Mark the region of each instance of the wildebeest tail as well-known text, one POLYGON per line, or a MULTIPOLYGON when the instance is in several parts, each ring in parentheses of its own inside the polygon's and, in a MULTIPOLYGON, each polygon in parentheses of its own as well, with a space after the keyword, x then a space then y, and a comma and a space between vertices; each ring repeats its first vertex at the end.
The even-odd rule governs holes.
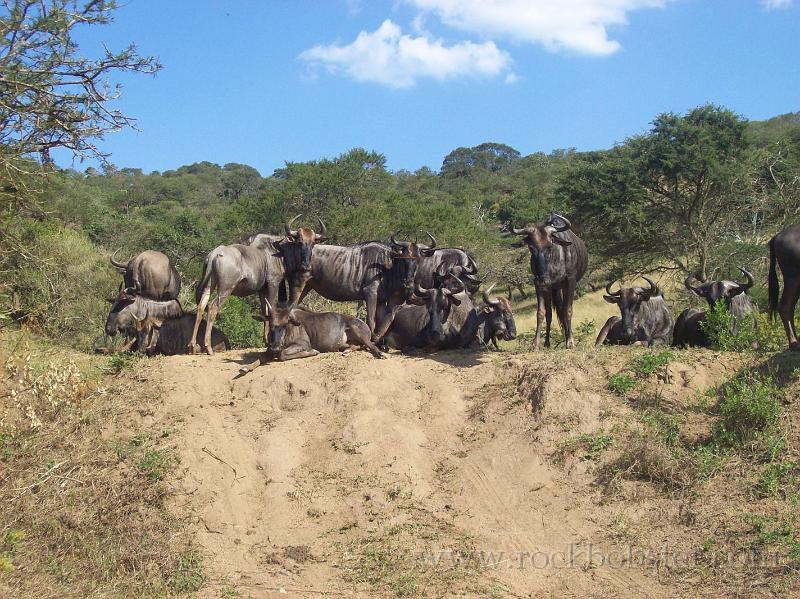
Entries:
POLYGON ((209 285, 213 269, 213 264, 214 256, 213 253, 207 256, 204 261, 202 276, 201 280, 197 285, 195 291, 195 300, 198 306, 204 291, 209 285))
POLYGON ((552 297, 553 305, 555 309, 556 313, 562 332, 565 332, 565 322, 563 317, 564 315, 562 310, 564 303, 564 292, 562 288, 557 288, 552 291, 552 297))
POLYGON ((778 307, 779 289, 779 284, 776 267, 775 238, 773 237, 769 243, 770 261, 768 279, 768 288, 769 300, 768 311, 770 320, 774 319, 774 314, 778 307))

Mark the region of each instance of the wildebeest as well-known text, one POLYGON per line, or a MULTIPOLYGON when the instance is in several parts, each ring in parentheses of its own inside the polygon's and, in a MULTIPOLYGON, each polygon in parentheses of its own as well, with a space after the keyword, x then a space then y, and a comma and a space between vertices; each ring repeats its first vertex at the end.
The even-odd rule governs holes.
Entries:
MULTIPOLYGON (((416 283, 414 295, 410 299, 411 304, 400 306, 397 310, 393 321, 384 338, 387 346, 403 350, 411 348, 439 349, 447 345, 449 331, 445 328, 452 309, 470 300, 464 292, 464 284, 459 282, 461 287, 454 290, 445 285, 437 287, 425 288, 416 283)), ((473 337, 477 329, 477 323, 474 323, 473 337)))
POLYGON ((673 323, 671 311, 657 285, 647 277, 643 277, 649 284, 648 288, 639 287, 621 288, 616 291, 611 290, 612 282, 606 285, 605 301, 615 304, 620 308, 621 316, 610 317, 596 338, 596 345, 607 344, 629 345, 639 342, 646 346, 663 345, 669 344, 673 323))
POLYGON ((311 262, 311 275, 306 284, 301 299, 312 289, 323 297, 335 301, 366 301, 367 323, 374 339, 382 335, 391 322, 397 307, 403 304, 413 293, 415 275, 419 258, 419 246, 413 242, 399 241, 392 236, 389 245, 374 240, 349 246, 322 245, 315 248, 311 262), (378 305, 387 307, 379 327, 376 318, 378 305))
POLYGON ((258 292, 261 302, 261 314, 265 316, 264 337, 266 344, 267 330, 267 305, 277 305, 279 289, 285 276, 289 281, 293 301, 301 292, 300 278, 305 276, 312 263, 313 247, 320 237, 312 229, 302 228, 298 231, 293 231, 290 226, 297 217, 285 224, 286 236, 258 233, 251 236, 243 244, 221 245, 210 252, 205 258, 202 277, 196 289, 197 313, 193 334, 188 345, 193 354, 197 348, 197 334, 203 314, 208 306, 207 326, 203 344, 208 354, 213 354, 213 349, 210 345, 210 335, 216 318, 228 296, 246 297, 258 292), (214 290, 218 291, 217 296, 209 302, 210 297, 214 290))
MULTIPOLYGON (((191 338, 196 314, 183 312, 178 300, 160 301, 151 300, 138 296, 123 295, 111 300, 113 304, 106 322, 105 331, 110 337, 121 333, 128 337, 128 341, 124 349, 135 349, 143 353, 151 354, 173 355, 186 353, 188 343, 191 338)), ((230 344, 225 334, 214 327, 211 337, 212 346, 216 351, 230 349, 230 344)), ((205 323, 201 323, 200 333, 205 333, 205 323)))
MULTIPOLYGON (((287 307, 270 306, 269 339, 268 350, 276 359, 283 361, 314 356, 320 353, 352 350, 358 348, 363 348, 379 359, 383 355, 371 340, 371 334, 366 323, 354 317, 331 312, 314 312, 293 304, 287 307)), ((255 364, 241 368, 242 372, 251 371, 255 364)))
POLYGON ((509 229, 513 234, 524 236, 523 240, 512 244, 513 248, 527 245, 531 253, 530 264, 537 295, 537 325, 533 349, 539 349, 542 324, 546 319, 545 347, 550 347, 550 333, 553 305, 563 330, 567 348, 575 347, 571 325, 573 301, 577 283, 586 272, 588 256, 584 242, 572 231, 570 222, 562 216, 552 213, 545 224, 509 229))
MULTIPOLYGON (((516 328, 510 298, 491 298, 491 292, 496 285, 492 284, 489 288, 483 291, 484 306, 477 308, 478 324, 477 339, 487 346, 491 342, 497 350, 498 348, 497 338, 501 338, 506 341, 513 340, 516 336, 516 328)), ((460 308, 454 312, 462 312, 460 308)))
MULTIPOLYGON (((745 277, 746 281, 741 283, 729 280, 713 281, 703 281, 698 285, 692 285, 695 275, 689 275, 684 282, 686 288, 694 294, 706 300, 710 311, 716 310, 719 302, 722 301, 730 312, 732 317, 732 333, 738 332, 740 325, 747 320, 755 327, 756 323, 756 308, 746 291, 754 285, 753 275, 743 267, 739 269, 745 277)), ((677 347, 692 346, 707 347, 711 345, 711 340, 701 324, 705 321, 706 311, 695 308, 688 308, 681 313, 676 321, 673 334, 673 345, 677 347)), ((759 345, 754 341, 754 348, 759 345)))
POLYGON ((140 295, 146 298, 161 301, 177 299, 181 286, 180 276, 175 267, 166 255, 158 251, 146 250, 134 256, 124 263, 116 261, 113 257, 116 253, 110 257, 111 264, 123 273, 124 289, 126 293, 133 295, 140 295))
POLYGON ((451 273, 462 281, 471 295, 475 294, 479 290, 480 282, 477 278, 478 268, 473 258, 465 250, 458 248, 437 248, 436 238, 428 232, 427 234, 431 240, 431 245, 427 246, 419 244, 420 252, 420 259, 415 278, 415 282, 423 287, 428 288, 436 286, 435 273, 443 266, 445 271, 451 273))
POLYGON ((775 311, 779 313, 785 329, 790 348, 795 351, 800 351, 800 344, 794 318, 794 314, 800 293, 800 224, 788 227, 773 237, 769 242, 770 256, 770 263, 768 284, 769 294, 769 311, 771 318, 775 311), (779 302, 779 283, 776 268, 776 262, 782 272, 784 283, 784 289, 779 302))

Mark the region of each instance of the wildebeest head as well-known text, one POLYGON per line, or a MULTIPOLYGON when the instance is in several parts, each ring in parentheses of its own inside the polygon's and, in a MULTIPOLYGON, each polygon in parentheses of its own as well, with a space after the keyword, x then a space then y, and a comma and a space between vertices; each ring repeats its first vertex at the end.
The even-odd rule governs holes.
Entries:
POLYGON ((544 225, 532 225, 521 228, 510 227, 513 234, 523 236, 521 241, 513 243, 511 247, 520 247, 527 245, 531 253, 532 261, 531 261, 534 278, 536 282, 540 283, 544 282, 548 273, 550 250, 554 244, 568 247, 572 243, 554 235, 571 229, 571 224, 565 217, 552 213, 544 225))
POLYGON ((433 345, 442 343, 445 337, 443 326, 450 314, 451 306, 457 306, 461 305, 461 300, 454 296, 465 289, 462 282, 455 290, 445 287, 434 287, 427 289, 419 285, 415 285, 415 292, 410 301, 415 304, 425 306, 427 310, 428 320, 423 336, 426 343, 433 345))
POLYGON ((611 291, 612 281, 606 285, 606 293, 608 294, 603 296, 605 300, 610 303, 617 304, 620 310, 622 319, 622 326, 624 337, 623 341, 632 342, 636 340, 638 315, 643 302, 647 302, 653 297, 659 295, 660 291, 658 287, 652 280, 647 277, 643 277, 649 284, 649 288, 636 287, 626 288, 621 288, 614 292, 611 291))
MULTIPOLYGON (((301 326, 302 323, 296 318, 297 310, 297 304, 293 304, 284 307, 278 306, 273 307, 267 300, 267 306, 269 315, 268 349, 273 352, 278 352, 283 349, 285 342, 285 335, 288 326, 301 326)), ((262 319, 263 317, 259 315, 254 318, 262 319)))
POLYGON ((495 286, 493 283, 489 288, 483 291, 483 298, 485 305, 482 309, 487 316, 488 321, 487 325, 493 337, 499 337, 505 340, 513 340, 516 336, 516 328, 511 305, 510 299, 501 297, 493 299, 491 297, 491 292, 495 286))
POLYGON ((741 273, 745 276, 746 281, 741 283, 726 280, 720 281, 701 281, 699 285, 691 285, 692 280, 696 278, 694 274, 686 278, 685 283, 686 288, 698 296, 706 300, 711 310, 715 309, 718 301, 723 300, 729 309, 733 298, 746 291, 753 286, 754 282, 752 274, 744 268, 740 268, 741 273))
POLYGON ((114 336, 121 333, 131 336, 135 335, 137 318, 136 320, 132 307, 135 302, 135 296, 129 295, 122 291, 120 286, 120 291, 117 297, 106 298, 112 305, 105 324, 105 333, 110 336, 114 336))
POLYGON ((420 245, 414 242, 406 241, 397 241, 394 234, 390 236, 391 252, 391 257, 399 270, 402 277, 402 285, 409 296, 414 290, 414 282, 417 268, 420 257, 420 245))
MULTIPOLYGON (((291 244, 296 247, 299 253, 299 269, 304 272, 310 271, 313 248, 315 244, 324 242, 327 234, 327 230, 323 221, 319 217, 318 219, 320 226, 320 233, 316 233, 313 229, 304 227, 294 230, 290 227, 301 215, 299 214, 284 224, 286 239, 282 244, 291 244)), ((284 252, 286 248, 281 248, 284 252)))

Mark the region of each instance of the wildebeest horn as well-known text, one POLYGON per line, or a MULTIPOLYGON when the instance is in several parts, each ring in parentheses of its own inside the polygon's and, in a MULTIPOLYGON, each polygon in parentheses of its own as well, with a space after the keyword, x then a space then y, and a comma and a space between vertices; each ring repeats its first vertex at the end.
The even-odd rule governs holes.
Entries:
POLYGON ((550 218, 554 217, 559 219, 565 223, 559 226, 554 226, 556 232, 562 232, 571 229, 571 225, 570 221, 566 218, 556 213, 552 213, 550 218))
POLYGON ((286 235, 289 238, 296 238, 299 232, 291 230, 291 224, 303 215, 302 214, 298 214, 290 220, 286 222, 284 226, 286 235))
POLYGON ((512 225, 510 230, 513 234, 518 235, 526 235, 528 232, 526 228, 516 228, 512 225))
POLYGON ((700 292, 698 288, 691 285, 690 282, 692 279, 697 278, 695 274, 694 273, 690 273, 688 277, 685 279, 684 284, 687 289, 700 296, 700 292))
POLYGON ((483 296, 484 302, 488 305, 496 306, 500 304, 500 300, 498 299, 493 300, 490 298, 490 294, 493 289, 496 285, 496 283, 492 283, 488 288, 483 291, 483 296))
POLYGON ((427 289, 423 287, 418 283, 415 286, 415 292, 417 296, 424 297, 430 294, 431 289, 427 289))
POLYGON ((739 269, 742 274, 746 277, 747 281, 746 283, 740 283, 739 285, 744 291, 752 287, 754 283, 754 279, 751 273, 743 267, 739 269))
POLYGON ((447 271, 447 265, 445 262, 441 262, 435 271, 438 276, 443 278, 447 276, 448 272, 447 271))
POLYGON ((320 217, 316 217, 320 225, 320 232, 316 234, 315 239, 318 242, 326 238, 327 234, 327 229, 324 223, 320 217))
POLYGON ((645 276, 641 277, 648 282, 650 286, 650 290, 645 290, 645 293, 650 296, 657 295, 658 295, 659 291, 658 287, 652 280, 645 276))
POLYGON ((466 272, 467 271, 462 271, 460 278, 465 279, 471 282, 476 284, 480 284, 481 282, 478 278, 473 275, 466 272))
POLYGON ((476 264, 472 257, 468 255, 468 266, 462 270, 462 274, 474 275, 477 274, 478 269, 476 264))
POLYGON ((410 246, 410 242, 402 241, 397 241, 395 238, 396 233, 397 235, 397 231, 390 236, 390 240, 393 245, 399 246, 404 248, 408 248, 410 246))
POLYGON ((426 231, 427 236, 430 238, 431 242, 429 249, 434 249, 437 245, 437 241, 435 237, 429 232, 426 231))
POLYGON ((459 277, 454 274, 453 273, 453 277, 458 284, 460 288, 461 289, 455 290, 444 289, 448 292, 450 293, 447 293, 453 295, 459 293, 464 292, 466 288, 464 283, 463 282, 459 277))
POLYGON ((613 285, 614 281, 608 282, 605 288, 606 292, 609 296, 615 296, 613 297, 619 296, 621 292, 621 288, 615 292, 611 292, 611 286, 613 285))
POLYGON ((112 265, 116 268, 122 270, 120 271, 125 271, 127 268, 128 262, 124 263, 117 262, 114 258, 118 251, 119 251, 119 247, 110 257, 110 261, 112 265))

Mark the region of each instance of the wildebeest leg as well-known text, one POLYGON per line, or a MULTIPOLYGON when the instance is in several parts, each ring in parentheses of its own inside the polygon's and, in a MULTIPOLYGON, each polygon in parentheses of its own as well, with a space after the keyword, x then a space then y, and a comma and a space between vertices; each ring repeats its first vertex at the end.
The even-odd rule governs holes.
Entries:
POLYGON ((618 316, 611 316, 606 322, 599 333, 596 339, 595 345, 598 346, 603 344, 606 340, 608 334, 616 323, 622 319, 618 316))
POLYGON ((404 303, 404 298, 395 296, 391 296, 386 305, 387 311, 383 318, 372 335, 375 340, 378 341, 384 336, 393 322, 398 311, 404 303))
POLYGON ((345 332, 348 348, 357 347, 363 347, 373 355, 378 358, 382 358, 383 356, 377 346, 372 342, 370 333, 363 323, 359 323, 355 326, 348 326, 345 332))
POLYGON ((568 279, 561 291, 562 312, 561 319, 562 325, 564 329, 565 344, 568 349, 572 349, 575 345, 573 336, 571 323, 576 283, 573 279, 568 279))
POLYGON ((208 306, 208 315, 205 332, 204 346, 208 355, 213 355, 214 351, 211 342, 211 336, 214 323, 222 307, 230 294, 230 291, 223 292, 221 288, 217 296, 208 306))
POLYGON ((784 289, 778 307, 778 311, 781 317, 788 338, 790 350, 800 350, 800 345, 798 342, 797 330, 795 324, 794 313, 800 292, 800 277, 788 281, 788 277, 784 277, 784 289))
POLYGON ((548 289, 545 293, 545 316, 546 320, 545 343, 545 348, 551 348, 551 342, 550 337, 551 333, 552 315, 553 291, 548 289))
POLYGON ((365 298, 367 310, 367 322, 373 341, 375 337, 374 333, 376 326, 377 298, 377 293, 368 293, 365 298))
POLYGON ((537 299, 537 322, 533 348, 535 350, 539 349, 541 334, 542 323, 543 323, 545 316, 545 290, 538 286, 536 287, 537 299))
POLYGON ((288 346, 280 352, 278 359, 281 361, 311 357, 318 355, 320 352, 314 349, 311 349, 307 344, 294 344, 288 346))
POLYGON ((269 317, 267 303, 267 297, 263 290, 259 294, 261 314, 263 318, 263 335, 264 347, 268 346, 269 317))
POLYGON ((194 326, 190 342, 187 346, 191 354, 197 354, 197 339, 198 331, 212 291, 211 285, 206 289, 204 289, 196 310, 196 314, 194 326))

